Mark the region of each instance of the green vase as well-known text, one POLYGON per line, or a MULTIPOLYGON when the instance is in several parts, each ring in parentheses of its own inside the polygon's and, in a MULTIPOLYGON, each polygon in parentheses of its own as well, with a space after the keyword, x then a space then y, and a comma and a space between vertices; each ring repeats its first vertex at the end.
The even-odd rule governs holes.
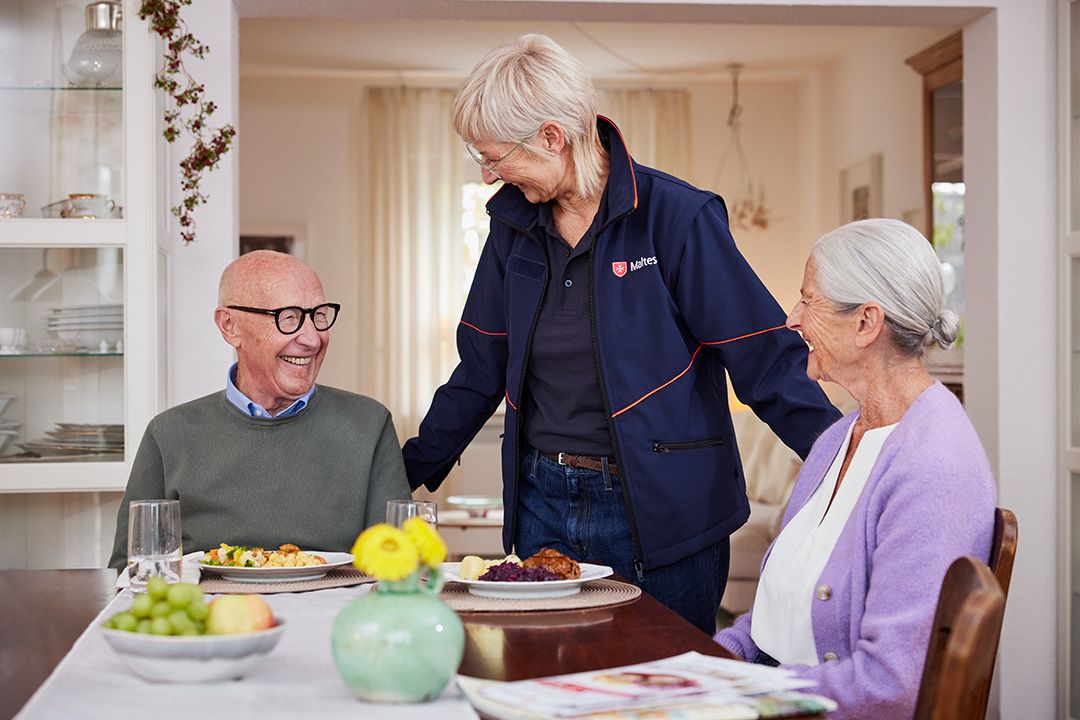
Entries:
POLYGON ((335 619, 331 639, 333 655, 337 669, 356 696, 363 700, 382 703, 411 703, 428 701, 438 696, 458 669, 464 652, 464 628, 457 614, 436 597, 443 583, 440 572, 433 570, 426 583, 418 582, 417 573, 398 583, 379 582, 375 589, 347 605, 335 619))

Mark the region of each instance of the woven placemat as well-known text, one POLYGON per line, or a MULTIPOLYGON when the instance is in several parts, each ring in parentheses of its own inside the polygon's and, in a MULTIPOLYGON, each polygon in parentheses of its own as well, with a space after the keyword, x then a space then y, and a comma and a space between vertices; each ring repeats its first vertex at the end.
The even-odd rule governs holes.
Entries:
POLYGON ((303 592, 356 585, 372 582, 376 579, 350 567, 340 567, 329 570, 326 576, 317 579, 291 582, 272 582, 263 583, 230 581, 203 572, 199 585, 202 590, 207 593, 230 594, 266 594, 303 592))
POLYGON ((447 583, 439 597, 452 609, 459 612, 505 612, 580 609, 615 605, 633 601, 641 595, 641 589, 631 584, 612 580, 602 579, 583 584, 579 593, 565 597, 530 599, 499 599, 476 596, 469 593, 467 586, 459 583, 447 583))

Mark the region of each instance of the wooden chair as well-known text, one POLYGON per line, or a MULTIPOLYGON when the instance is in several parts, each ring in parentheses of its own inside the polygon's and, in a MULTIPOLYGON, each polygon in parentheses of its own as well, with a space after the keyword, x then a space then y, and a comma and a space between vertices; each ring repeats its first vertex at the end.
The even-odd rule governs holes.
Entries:
POLYGON ((1012 511, 998 507, 995 512, 995 519, 994 534, 989 563, 990 568, 998 582, 1003 594, 1007 600, 1017 545, 1018 529, 1016 516, 1012 511))
MULTIPOLYGON (((1012 511, 1000 507, 995 510, 994 534, 989 562, 989 568, 994 575, 1005 599, 1007 600, 1017 545, 1018 527, 1016 516, 1012 511)), ((985 718, 991 686, 994 664, 992 660, 989 676, 983 681, 977 692, 979 703, 974 716, 981 720, 985 718)), ((993 656, 996 660, 998 646, 996 641, 993 648, 993 656)))
POLYGON ((962 557, 954 561, 945 575, 936 612, 914 716, 916 720, 974 720, 984 713, 985 695, 980 699, 980 692, 989 685, 1004 611, 1005 598, 992 572, 982 562, 969 557, 962 557))

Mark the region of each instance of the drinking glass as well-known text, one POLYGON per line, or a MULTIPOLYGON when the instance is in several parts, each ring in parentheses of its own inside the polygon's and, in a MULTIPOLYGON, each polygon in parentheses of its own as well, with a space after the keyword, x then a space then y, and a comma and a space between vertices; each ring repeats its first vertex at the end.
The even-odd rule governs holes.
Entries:
POLYGON ((395 527, 401 527, 406 520, 412 517, 419 517, 437 530, 437 503, 433 501, 405 500, 389 500, 387 504, 387 511, 386 522, 395 527))
POLYGON ((180 582, 181 576, 182 542, 180 518, 180 504, 178 500, 155 499, 132 501, 129 506, 128 543, 128 567, 133 569, 130 586, 136 592, 144 591, 149 577, 160 576, 170 583, 180 582))

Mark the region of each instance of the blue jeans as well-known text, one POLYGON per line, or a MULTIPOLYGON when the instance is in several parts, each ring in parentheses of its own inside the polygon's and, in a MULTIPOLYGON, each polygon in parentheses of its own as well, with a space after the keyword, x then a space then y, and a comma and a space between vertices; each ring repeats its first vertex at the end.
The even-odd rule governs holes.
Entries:
POLYGON ((716 616, 726 583, 729 558, 729 541, 725 539, 673 564, 645 570, 640 579, 634 565, 634 545, 620 477, 605 472, 564 466, 530 449, 523 460, 519 480, 515 542, 515 551, 523 559, 546 547, 555 549, 576 560, 607 565, 709 635, 716 632, 716 616))

